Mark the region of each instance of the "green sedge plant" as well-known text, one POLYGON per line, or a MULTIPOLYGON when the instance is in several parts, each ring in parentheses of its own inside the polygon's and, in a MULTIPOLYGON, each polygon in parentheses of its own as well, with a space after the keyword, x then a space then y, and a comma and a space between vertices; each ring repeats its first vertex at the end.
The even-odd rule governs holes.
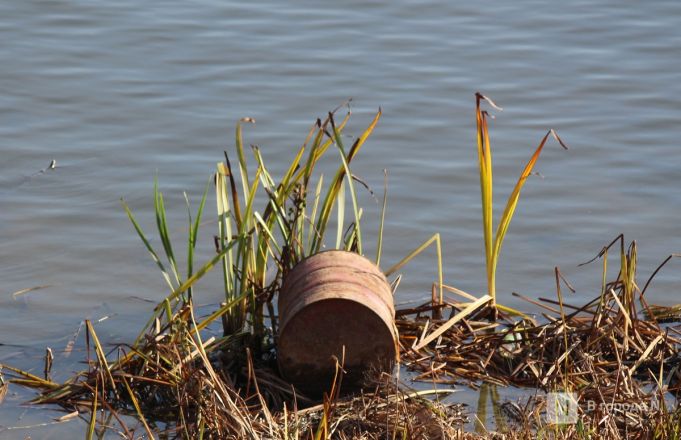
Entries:
MULTIPOLYGON (((235 137, 236 162, 232 163, 226 151, 224 160, 217 164, 216 172, 207 185, 196 213, 192 216, 186 196, 188 212, 187 269, 184 275, 180 269, 169 231, 164 198, 155 179, 154 186, 154 209, 157 229, 164 257, 155 249, 124 201, 123 206, 138 235, 161 272, 171 292, 158 306, 140 335, 138 343, 153 323, 160 319, 170 322, 192 298, 194 283, 214 267, 221 267, 224 301, 220 308, 195 326, 198 332, 218 319, 222 320, 223 340, 248 339, 248 345, 257 352, 264 350, 268 334, 276 332, 276 320, 265 318, 275 316, 273 300, 285 274, 299 261, 326 248, 326 236, 333 219, 336 223, 335 248, 363 253, 361 225, 362 210, 358 205, 355 178, 349 166, 374 129, 381 116, 380 109, 369 125, 348 149, 343 142, 343 131, 350 117, 350 110, 338 124, 334 117, 339 108, 322 120, 316 121, 280 180, 273 177, 259 149, 252 146, 253 173, 249 171, 243 140, 243 124, 255 122, 249 117, 237 122, 235 137), (194 255, 208 192, 210 184, 215 188, 217 219, 217 232, 214 237, 216 256, 195 271, 194 255), (339 163, 333 177, 326 186, 323 174, 315 175, 316 168, 323 156, 335 151, 339 163), (346 190, 352 207, 352 220, 346 227, 346 190), (255 208, 262 203, 262 209, 255 208)), ((376 259, 380 260, 383 225, 381 220, 376 259)), ((386 211, 384 201, 381 219, 386 211)))

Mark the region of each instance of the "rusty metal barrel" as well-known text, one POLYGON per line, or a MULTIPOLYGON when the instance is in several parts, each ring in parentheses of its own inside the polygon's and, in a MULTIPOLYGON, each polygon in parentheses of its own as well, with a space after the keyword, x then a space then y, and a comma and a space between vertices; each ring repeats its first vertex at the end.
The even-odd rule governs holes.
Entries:
POLYGON ((343 389, 351 389, 360 385, 366 374, 391 370, 399 354, 397 343, 398 336, 394 321, 394 306, 391 288, 385 276, 375 264, 358 254, 344 251, 332 250, 318 253, 299 262, 285 277, 278 298, 279 326, 277 354, 279 367, 283 377, 297 388, 310 396, 318 396, 324 391, 329 391, 335 373, 336 359, 340 362, 344 359, 343 389))

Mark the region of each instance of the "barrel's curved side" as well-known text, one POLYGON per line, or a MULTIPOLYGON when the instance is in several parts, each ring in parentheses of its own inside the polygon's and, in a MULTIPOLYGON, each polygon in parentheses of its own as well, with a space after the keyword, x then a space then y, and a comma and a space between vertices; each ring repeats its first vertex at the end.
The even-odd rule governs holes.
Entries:
MULTIPOLYGON (((286 275, 278 299, 279 321, 279 349, 280 369, 285 377, 303 379, 299 373, 300 369, 320 371, 324 368, 329 368, 328 358, 335 353, 325 353, 326 348, 315 342, 310 342, 310 351, 320 351, 311 356, 303 341, 313 341, 309 332, 314 332, 323 340, 326 336, 338 346, 342 344, 350 351, 347 361, 374 364, 386 368, 397 361, 399 357, 398 335, 394 321, 394 306, 391 288, 385 276, 374 263, 355 253, 334 250, 322 252, 302 260, 286 275), (366 332, 375 334, 358 334, 358 328, 364 328, 366 332), (341 314, 345 313, 342 320, 333 314, 337 311, 341 314), (302 364, 295 365, 297 352, 302 364), (376 359, 370 362, 365 359, 373 355, 376 359), (316 369, 311 360, 317 358, 316 369), (331 321, 336 328, 328 327, 331 321), (371 346, 375 352, 370 351, 366 346, 371 346), (302 345, 296 346, 298 339, 302 345), (306 359, 303 366, 302 358, 306 359)), ((360 370, 361 365, 352 365, 360 370)))

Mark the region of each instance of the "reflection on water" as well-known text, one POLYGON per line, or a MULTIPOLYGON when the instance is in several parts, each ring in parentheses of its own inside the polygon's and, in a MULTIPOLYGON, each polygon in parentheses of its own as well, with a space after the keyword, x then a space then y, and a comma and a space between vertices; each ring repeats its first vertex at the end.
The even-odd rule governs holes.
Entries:
POLYGON ((496 429, 501 432, 505 432, 506 424, 501 412, 501 404, 497 387, 498 386, 493 384, 483 383, 479 390, 478 404, 474 422, 475 432, 482 434, 491 430, 488 424, 489 419, 488 414, 488 410, 491 405, 491 408, 496 429))
MULTIPOLYGON (((679 147, 681 30, 677 24, 681 3, 668 1, 624 5, 611 1, 552 4, 531 0, 487 3, 484 7, 456 2, 326 3, 303 1, 294 4, 203 1, 161 3, 31 0, 0 3, 0 298, 0 357, 27 369, 41 364, 45 346, 65 347, 82 319, 106 302, 116 316, 98 324, 97 332, 109 342, 129 340, 146 319, 151 306, 135 298, 156 300, 164 295, 164 285, 121 210, 119 199, 124 196, 145 228, 153 228, 151 184, 158 173, 176 236, 184 237, 184 191, 197 200, 223 149, 231 147, 235 121, 248 115, 259 122, 245 129, 245 142, 259 145, 273 171, 280 174, 316 118, 352 96, 355 135, 381 105, 384 117, 357 161, 355 172, 373 188, 382 188, 383 168, 388 168, 390 182, 383 260, 387 268, 435 232, 442 233, 446 282, 475 294, 485 290, 473 109, 476 89, 505 107, 491 126, 497 195, 504 200, 525 159, 548 128, 556 128, 572 150, 547 149, 537 167, 543 177, 528 181, 500 258, 497 284, 501 301, 512 307, 530 307, 509 294, 514 290, 535 298, 552 288, 552 269, 558 265, 577 290, 570 302, 591 298, 601 285, 597 265, 576 269, 619 233, 639 241, 640 275, 645 278, 664 257, 681 249, 681 176, 679 147), (13 292, 45 284, 49 287, 13 297, 13 292), (58 167, 43 171, 55 159, 58 167)), ((434 250, 414 260, 404 271, 398 302, 428 297, 436 273, 434 250)), ((672 304, 679 285, 674 268, 662 271, 648 295, 651 302, 672 304)), ((36 420, 17 405, 26 395, 15 389, 2 406, 0 426, 29 424, 36 420)), ((365 193, 366 235, 376 235, 380 206, 365 193)), ((220 297, 219 280, 207 281, 196 289, 202 303, 217 303, 220 297)), ((75 371, 79 359, 56 357, 54 370, 75 371)), ((210 255, 212 244, 206 233, 197 259, 210 255)), ((49 431, 56 439, 69 430, 68 425, 49 431)), ((29 433, 37 439, 47 432, 37 429, 29 433)))

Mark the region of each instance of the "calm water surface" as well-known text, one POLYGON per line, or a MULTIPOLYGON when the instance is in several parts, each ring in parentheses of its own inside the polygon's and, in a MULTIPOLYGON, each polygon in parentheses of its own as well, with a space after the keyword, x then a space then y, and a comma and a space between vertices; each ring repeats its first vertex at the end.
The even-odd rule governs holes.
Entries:
MULTIPOLYGON (((621 232, 638 241, 642 279, 668 254, 681 251, 681 51, 681 3, 675 1, 635 2, 596 1, 554 2, 366 2, 220 2, 46 1, 0 1, 0 361, 39 372, 45 346, 55 349, 60 379, 79 367, 84 353, 60 354, 84 318, 109 318, 96 326, 107 343, 130 341, 147 317, 153 303, 165 295, 163 281, 120 208, 119 199, 125 197, 147 230, 153 231, 151 188, 154 174, 158 173, 178 239, 184 236, 183 190, 196 202, 223 149, 232 147, 234 124, 240 117, 254 117, 258 124, 244 128, 247 142, 259 145, 276 174, 281 173, 313 121, 350 96, 354 99, 351 133, 358 134, 380 105, 385 115, 356 163, 355 172, 380 192, 384 167, 390 178, 384 261, 389 266, 436 231, 443 235, 446 281, 476 295, 485 290, 474 124, 474 91, 480 90, 506 109, 492 123, 498 203, 502 203, 524 162, 549 127, 557 129, 571 150, 549 145, 524 193, 501 257, 497 284, 502 303, 533 310, 509 295, 513 290, 533 297, 553 294, 553 266, 559 266, 578 290, 571 301, 578 302, 593 296, 599 283, 598 267, 576 268, 621 232), (15 298, 12 293, 34 286, 49 286, 15 298), (54 158, 59 167, 40 173, 54 158)), ((4 429, 47 422, 56 413, 19 407, 31 394, 13 387, 0 409, 0 438, 59 438, 83 431, 79 422, 27 429, 4 429)), ((405 269, 398 301, 426 298, 435 275, 435 252, 428 252, 405 269)), ((678 261, 661 273, 649 295, 651 303, 679 303, 678 261)), ((202 283, 198 295, 203 305, 219 302, 218 276, 202 283)), ((364 196, 367 237, 375 235, 379 210, 371 196, 364 196)), ((202 236, 202 258, 211 254, 211 225, 202 236)))

